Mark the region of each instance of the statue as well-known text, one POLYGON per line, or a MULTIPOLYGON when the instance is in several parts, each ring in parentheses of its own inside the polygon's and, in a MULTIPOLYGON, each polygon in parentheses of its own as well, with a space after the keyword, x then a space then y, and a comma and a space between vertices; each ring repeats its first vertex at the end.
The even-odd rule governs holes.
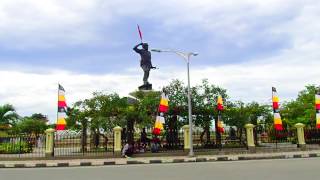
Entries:
POLYGON ((140 62, 140 66, 144 72, 143 81, 143 85, 141 86, 139 86, 139 90, 151 90, 152 88, 152 84, 149 83, 148 80, 151 68, 152 69, 153 69, 157 68, 152 66, 151 57, 151 53, 148 49, 148 44, 146 43, 138 43, 133 49, 136 53, 140 54, 141 58, 140 62), (139 46, 142 46, 142 49, 138 49, 139 46))

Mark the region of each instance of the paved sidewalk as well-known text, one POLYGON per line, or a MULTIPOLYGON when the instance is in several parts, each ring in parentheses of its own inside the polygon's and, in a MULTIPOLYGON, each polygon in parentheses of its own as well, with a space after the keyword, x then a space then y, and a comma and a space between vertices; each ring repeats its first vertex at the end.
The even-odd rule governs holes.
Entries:
POLYGON ((315 151, 308 151, 290 152, 268 153, 247 154, 229 155, 200 155, 195 157, 181 156, 155 157, 146 157, 124 158, 95 159, 82 159, 60 160, 31 160, 9 161, 0 161, 0 168, 19 168, 52 167, 63 167, 86 166, 95 166, 118 165, 141 164, 148 164, 171 163, 201 162, 235 161, 244 160, 274 159, 279 159, 302 158, 307 158, 320 157, 320 149, 315 151))

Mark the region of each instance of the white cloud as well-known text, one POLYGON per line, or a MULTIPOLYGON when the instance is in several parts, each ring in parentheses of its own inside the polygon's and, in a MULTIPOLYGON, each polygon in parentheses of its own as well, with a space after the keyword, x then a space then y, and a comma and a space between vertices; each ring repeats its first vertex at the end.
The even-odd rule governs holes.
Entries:
POLYGON ((258 28, 263 32, 269 29, 269 27, 255 27, 261 24, 265 24, 270 27, 277 26, 287 20, 286 15, 289 19, 298 16, 300 11, 306 11, 306 13, 313 8, 315 12, 319 7, 318 1, 312 1, 284 0, 257 1, 253 0, 237 1, 231 0, 219 1, 205 0, 199 1, 187 0, 159 1, 137 0, 133 1, 123 0, 113 1, 91 0, 30 0, 26 1, 22 0, 2 0, 0 3, 0 39, 4 42, 1 46, 11 49, 48 48, 60 46, 77 45, 81 45, 89 43, 99 43, 104 36, 103 41, 110 40, 114 37, 106 32, 113 28, 113 24, 119 22, 124 17, 137 20, 137 22, 148 18, 161 26, 162 30, 157 33, 171 32, 178 27, 197 27, 203 31, 198 33, 213 33, 227 39, 232 39, 244 42, 251 33, 258 28))
POLYGON ((99 36, 95 33, 96 21, 103 18, 95 17, 96 12, 95 11, 98 7, 97 1, 92 1, 72 0, 68 1, 58 0, 44 0, 40 1, 36 0, 30 0, 26 1, 22 0, 2 0, 0 3, 0 39, 5 40, 8 44, 2 46, 12 49, 27 49, 36 47, 39 48, 48 48, 63 44, 65 45, 80 44, 86 43, 92 41, 97 40, 99 36))
POLYGON ((69 72, 61 71, 57 71, 46 74, 39 74, 11 71, 0 71, 0 77, 7 77, 2 79, 2 87, 0 91, 0 104, 8 103, 13 104, 22 115, 29 115, 33 113, 39 113, 48 114, 51 121, 53 122, 54 120, 57 108, 57 91, 58 83, 62 84, 66 90, 66 95, 67 101, 70 105, 75 102, 87 98, 89 98, 94 91, 98 91, 117 92, 124 96, 126 92, 134 89, 138 79, 135 75, 125 76, 110 74, 99 76, 83 74, 73 74, 69 72))

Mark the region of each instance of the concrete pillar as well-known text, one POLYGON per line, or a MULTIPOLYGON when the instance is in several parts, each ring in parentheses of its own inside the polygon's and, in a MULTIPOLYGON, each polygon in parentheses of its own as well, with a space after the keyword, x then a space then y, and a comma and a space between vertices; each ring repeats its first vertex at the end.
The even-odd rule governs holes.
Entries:
POLYGON ((185 125, 182 127, 184 134, 184 148, 185 150, 189 150, 190 148, 190 134, 189 136, 190 132, 189 125, 185 125))
POLYGON ((247 124, 245 125, 246 131, 247 145, 249 150, 252 151, 256 150, 255 149, 254 136, 253 130, 254 126, 253 124, 247 124))
POLYGON ((297 129, 298 145, 298 147, 302 149, 303 150, 307 149, 306 148, 306 145, 304 135, 304 129, 305 125, 301 123, 297 123, 296 125, 295 123, 295 126, 297 129))
POLYGON ((53 157, 54 155, 54 136, 55 130, 51 128, 49 129, 48 129, 45 131, 46 135, 46 139, 45 154, 46 157, 53 157))
POLYGON ((114 127, 116 128, 113 128, 114 134, 114 153, 117 155, 121 155, 121 147, 122 149, 121 142, 121 136, 122 128, 118 126, 114 127))

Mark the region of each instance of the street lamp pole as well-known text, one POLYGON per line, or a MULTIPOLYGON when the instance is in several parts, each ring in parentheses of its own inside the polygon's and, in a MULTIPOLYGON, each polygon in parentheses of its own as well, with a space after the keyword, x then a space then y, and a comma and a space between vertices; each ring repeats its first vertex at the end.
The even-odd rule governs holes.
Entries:
POLYGON ((188 55, 187 62, 187 66, 188 82, 188 108, 189 124, 189 133, 190 131, 189 135, 190 143, 189 141, 190 147, 189 156, 194 156, 193 145, 193 130, 192 125, 193 127, 192 118, 192 113, 191 98, 190 81, 190 74, 189 65, 190 55, 188 55))
POLYGON ((193 145, 193 131, 192 114, 191 96, 190 81, 190 70, 189 66, 190 62, 190 58, 191 56, 195 56, 199 55, 197 53, 187 52, 189 53, 172 50, 165 50, 153 49, 150 51, 157 52, 169 52, 174 53, 181 57, 186 61, 187 65, 187 69, 188 85, 188 90, 187 94, 188 100, 188 110, 189 128, 189 143, 190 145, 189 156, 194 156, 193 145))

